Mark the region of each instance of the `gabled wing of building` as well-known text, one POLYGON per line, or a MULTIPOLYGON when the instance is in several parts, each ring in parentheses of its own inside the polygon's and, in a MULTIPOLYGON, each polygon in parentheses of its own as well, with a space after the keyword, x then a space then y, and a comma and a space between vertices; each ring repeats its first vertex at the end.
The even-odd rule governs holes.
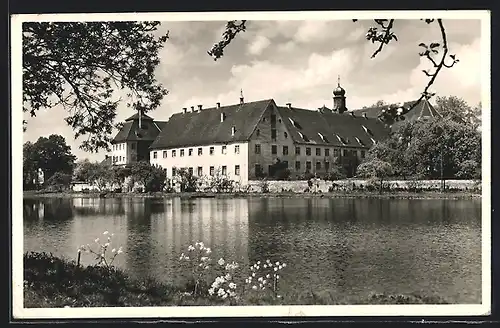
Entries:
POLYGON ((143 114, 141 124, 142 128, 139 127, 139 120, 137 114, 126 120, 123 126, 112 141, 112 144, 120 143, 130 141, 154 141, 160 133, 162 126, 164 126, 166 122, 159 121, 155 121, 151 118, 143 114))
POLYGON ((272 99, 264 100, 233 105, 208 108, 195 111, 177 113, 172 115, 168 121, 164 123, 162 131, 150 147, 152 149, 164 149, 178 147, 184 147, 202 145, 226 143, 249 140, 255 128, 266 109, 273 101, 272 99))
POLYGON ((374 118, 366 118, 359 116, 353 116, 346 112, 341 114, 327 109, 319 110, 310 110, 290 107, 278 107, 278 110, 294 142, 301 144, 313 144, 324 145, 328 144, 336 146, 349 147, 370 147, 373 143, 387 137, 388 133, 388 129, 381 122, 374 118))

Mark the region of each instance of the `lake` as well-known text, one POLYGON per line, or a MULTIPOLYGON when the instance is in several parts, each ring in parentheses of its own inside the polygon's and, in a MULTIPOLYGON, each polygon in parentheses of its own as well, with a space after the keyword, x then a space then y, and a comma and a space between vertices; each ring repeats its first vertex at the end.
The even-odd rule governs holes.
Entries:
MULTIPOLYGON (((282 274, 281 293, 296 291, 328 291, 344 297, 365 297, 371 293, 438 295, 453 303, 481 303, 481 199, 453 200, 436 199, 432 200, 350 198, 271 198, 250 197, 240 198, 153 199, 149 198, 24 198, 24 251, 51 252, 55 255, 77 260, 77 248, 83 244, 91 244, 106 231, 114 234, 111 247, 123 247, 123 254, 117 257, 114 264, 126 270, 134 277, 149 276, 168 283, 184 283, 188 274, 180 264, 179 256, 191 244, 201 240, 212 249, 212 258, 238 261, 244 268, 258 260, 282 261, 288 264, 282 274)), ((93 256, 82 254, 82 264, 93 264, 93 256)))

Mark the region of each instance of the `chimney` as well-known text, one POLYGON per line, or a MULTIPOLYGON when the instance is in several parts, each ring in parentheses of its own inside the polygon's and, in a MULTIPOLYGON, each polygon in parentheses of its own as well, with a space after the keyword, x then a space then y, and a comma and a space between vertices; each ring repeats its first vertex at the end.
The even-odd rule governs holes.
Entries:
POLYGON ((219 107, 220 109, 220 102, 218 102, 216 104, 218 109, 219 107))
POLYGON ((242 88, 240 91, 240 105, 243 104, 244 104, 244 98, 242 88))
POLYGON ((290 110, 291 108, 291 103, 287 103, 286 105, 290 110))
POLYGON ((139 109, 139 129, 142 129, 142 109, 139 109))
POLYGON ((234 137, 236 130, 235 126, 232 126, 231 133, 232 137, 233 135, 234 137))
POLYGON ((367 119, 368 119, 367 114, 366 116, 366 112, 364 112, 363 115, 364 118, 367 119))
POLYGON ((226 114, 225 116, 225 113, 222 112, 220 115, 220 121, 223 122, 224 122, 226 114))
POLYGON ((193 106, 191 106, 191 111, 194 112, 195 111, 195 107, 193 106))
POLYGON ((187 108, 183 108, 183 113, 187 113, 187 108))
POLYGON ((200 110, 201 112, 202 108, 202 105, 200 105, 202 104, 198 105, 198 110, 200 110))

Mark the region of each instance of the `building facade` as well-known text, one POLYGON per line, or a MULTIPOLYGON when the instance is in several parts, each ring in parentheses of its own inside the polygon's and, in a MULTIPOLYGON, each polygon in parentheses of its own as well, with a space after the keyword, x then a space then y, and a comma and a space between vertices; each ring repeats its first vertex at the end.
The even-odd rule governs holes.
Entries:
MULTIPOLYGON (((185 108, 181 112, 173 114, 167 122, 156 122, 150 117, 139 113, 127 119, 123 127, 113 141, 113 164, 118 165, 131 163, 141 160, 149 160, 151 164, 158 165, 165 169, 169 179, 175 177, 179 169, 186 169, 194 175, 200 177, 223 175, 242 184, 264 177, 275 178, 278 168, 288 168, 292 179, 311 173, 320 177, 328 173, 334 165, 344 165, 350 177, 355 174, 355 168, 361 162, 372 145, 388 136, 392 130, 377 118, 382 108, 371 108, 348 111, 346 104, 346 92, 339 84, 333 91, 333 105, 331 109, 324 106, 315 110, 296 108, 290 102, 284 106, 278 106, 273 99, 245 102, 242 94, 239 103, 222 107, 220 103, 210 108, 197 107, 185 108)), ((407 115, 409 119, 439 115, 428 102, 424 101, 407 115)))

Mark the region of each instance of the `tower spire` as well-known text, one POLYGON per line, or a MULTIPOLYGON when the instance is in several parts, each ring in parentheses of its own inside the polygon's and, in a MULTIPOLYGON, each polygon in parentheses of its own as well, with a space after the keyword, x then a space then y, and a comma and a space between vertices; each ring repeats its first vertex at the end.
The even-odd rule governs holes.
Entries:
POLYGON ((243 90, 241 88, 240 90, 240 104, 243 104, 244 102, 243 90))
POLYGON ((338 85, 340 88, 340 75, 338 75, 338 85))

